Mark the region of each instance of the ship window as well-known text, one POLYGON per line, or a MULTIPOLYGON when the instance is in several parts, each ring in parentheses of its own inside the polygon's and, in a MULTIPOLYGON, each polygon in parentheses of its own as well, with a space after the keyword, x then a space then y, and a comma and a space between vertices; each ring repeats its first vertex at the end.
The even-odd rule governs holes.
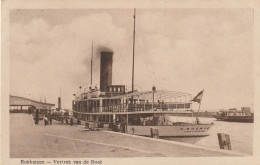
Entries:
POLYGON ((184 108, 184 104, 177 104, 177 108, 184 108))
POLYGON ((188 130, 189 130, 189 128, 185 128, 188 130))
POLYGON ((118 92, 121 92, 121 88, 119 86, 118 88, 118 92))
POLYGON ((195 128, 198 130, 200 128, 195 128))
POLYGON ((193 130, 194 130, 194 128, 190 128, 193 130))
POLYGON ((203 127, 199 128, 202 129, 203 129, 203 127))

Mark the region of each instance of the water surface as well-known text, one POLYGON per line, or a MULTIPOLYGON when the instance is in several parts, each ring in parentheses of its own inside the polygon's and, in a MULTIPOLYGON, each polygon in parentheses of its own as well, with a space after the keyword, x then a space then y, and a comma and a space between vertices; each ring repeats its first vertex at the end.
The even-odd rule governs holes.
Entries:
MULTIPOLYGON (((251 155, 253 154, 253 123, 243 123, 235 122, 217 121, 216 119, 212 118, 199 118, 201 123, 209 123, 214 122, 214 124, 209 131, 209 136, 203 137, 204 138, 199 137, 191 138, 171 138, 167 140, 181 141, 179 142, 191 143, 197 145, 211 148, 215 149, 219 149, 219 145, 218 140, 217 133, 224 133, 229 135, 230 137, 232 150, 235 151, 251 155)), ((173 120, 186 121, 190 121, 194 120, 194 118, 190 118, 176 119, 176 118, 173 120)))

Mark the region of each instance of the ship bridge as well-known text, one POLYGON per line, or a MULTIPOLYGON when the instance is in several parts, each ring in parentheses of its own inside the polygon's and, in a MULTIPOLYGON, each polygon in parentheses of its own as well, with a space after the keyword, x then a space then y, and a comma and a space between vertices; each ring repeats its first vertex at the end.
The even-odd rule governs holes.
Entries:
POLYGON ((10 111, 18 111, 16 112, 20 111, 22 112, 24 111, 28 111, 29 107, 32 107, 34 109, 50 109, 54 106, 56 105, 54 104, 42 102, 37 101, 22 97, 18 96, 14 96, 10 95, 9 98, 9 107, 10 111))

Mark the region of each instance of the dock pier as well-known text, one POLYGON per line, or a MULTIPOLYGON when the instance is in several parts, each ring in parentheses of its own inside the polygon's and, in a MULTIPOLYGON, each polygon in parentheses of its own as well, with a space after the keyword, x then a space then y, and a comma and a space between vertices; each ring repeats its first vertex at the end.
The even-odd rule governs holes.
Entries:
POLYGON ((33 124, 31 115, 27 114, 10 114, 10 158, 19 158, 23 157, 30 158, 38 158, 36 157, 49 158, 53 157, 62 158, 71 157, 75 158, 86 157, 112 157, 117 158, 122 157, 203 157, 220 156, 224 157, 231 156, 246 156, 245 154, 237 153, 232 151, 216 149, 211 149, 190 144, 147 137, 143 137, 119 132, 105 131, 106 130, 98 131, 80 131, 85 126, 81 125, 75 125, 71 126, 67 125, 63 125, 56 121, 51 125, 44 126, 43 122, 41 120, 37 126, 33 124))

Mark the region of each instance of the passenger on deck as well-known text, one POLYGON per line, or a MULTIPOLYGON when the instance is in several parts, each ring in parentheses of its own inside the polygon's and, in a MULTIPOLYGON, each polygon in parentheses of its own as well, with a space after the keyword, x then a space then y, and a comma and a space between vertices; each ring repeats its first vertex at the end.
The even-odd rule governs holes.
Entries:
POLYGON ((64 114, 64 116, 68 116, 70 114, 66 111, 64 114))
POLYGON ((200 122, 198 118, 196 122, 197 122, 198 125, 200 122))

